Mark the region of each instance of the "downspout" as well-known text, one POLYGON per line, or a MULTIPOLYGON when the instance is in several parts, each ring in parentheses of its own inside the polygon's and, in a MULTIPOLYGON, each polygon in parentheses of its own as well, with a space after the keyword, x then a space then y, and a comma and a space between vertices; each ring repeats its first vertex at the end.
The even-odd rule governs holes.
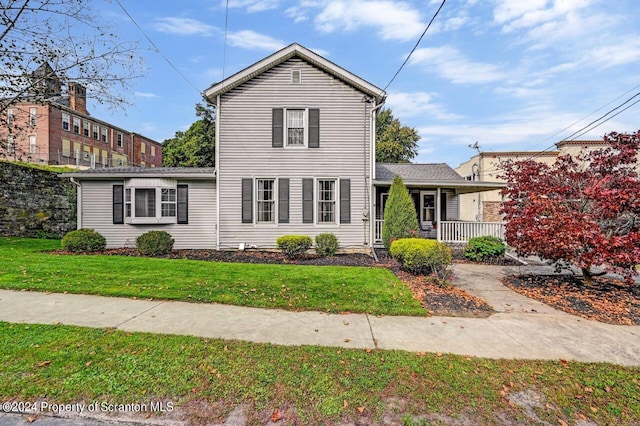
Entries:
MULTIPOLYGON (((374 204, 375 193, 373 185, 373 181, 376 179, 375 172, 376 134, 375 118, 378 110, 384 106, 386 98, 384 96, 380 103, 371 109, 370 118, 370 166, 369 175, 371 179, 368 190, 374 195, 369 198, 369 217, 370 221, 369 232, 369 239, 371 250, 373 251, 375 232, 375 217, 374 204)), ((377 259, 375 253, 374 254, 374 259, 377 259)), ((374 98, 371 102, 375 102, 374 98)))
POLYGON ((77 225, 77 229, 81 229, 82 227, 82 210, 81 206, 82 206, 81 200, 82 188, 80 183, 76 181, 73 177, 70 177, 70 181, 74 184, 76 185, 77 194, 76 199, 77 207, 76 205, 77 225))
POLYGON ((220 178, 219 180, 220 174, 219 172, 220 168, 220 121, 219 117, 221 96, 217 94, 215 110, 215 136, 216 140, 215 147, 215 163, 216 185, 216 250, 220 250, 220 178))

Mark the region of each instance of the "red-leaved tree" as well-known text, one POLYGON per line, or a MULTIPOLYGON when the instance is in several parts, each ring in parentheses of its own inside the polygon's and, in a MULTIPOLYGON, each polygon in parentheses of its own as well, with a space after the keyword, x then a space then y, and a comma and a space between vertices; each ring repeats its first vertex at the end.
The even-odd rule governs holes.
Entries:
POLYGON ((640 183, 637 169, 640 144, 640 131, 632 134, 611 133, 604 138, 608 144, 605 148, 581 153, 574 157, 568 155, 560 156, 552 166, 533 160, 508 162, 503 165, 504 177, 509 184, 501 192, 506 198, 502 209, 506 222, 506 240, 521 255, 536 255, 554 262, 559 267, 575 266, 583 272, 585 285, 590 285, 594 276, 607 272, 621 274, 630 284, 637 273, 635 268, 640 262, 640 183), (603 268, 598 274, 593 271, 594 267, 603 268))

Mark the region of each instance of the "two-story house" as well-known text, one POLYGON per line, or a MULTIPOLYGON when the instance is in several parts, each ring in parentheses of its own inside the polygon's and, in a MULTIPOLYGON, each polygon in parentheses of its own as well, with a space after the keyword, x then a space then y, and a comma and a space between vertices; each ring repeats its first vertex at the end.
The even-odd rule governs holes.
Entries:
POLYGON ((216 167, 211 169, 179 168, 94 170, 70 175, 78 184, 78 226, 95 229, 106 237, 109 247, 132 246, 137 236, 151 229, 162 229, 173 235, 176 248, 274 248, 279 236, 291 234, 315 235, 328 232, 337 235, 342 249, 370 249, 379 241, 385 197, 395 174, 404 177, 414 197, 424 235, 438 238, 437 221, 456 221, 458 213, 457 195, 461 193, 497 188, 501 185, 466 181, 445 164, 419 164, 391 165, 375 163, 375 118, 387 95, 381 89, 298 44, 292 44, 212 86, 204 93, 216 110, 216 167))
POLYGON ((26 95, 11 105, 6 111, 6 117, 0 129, 0 156, 12 160, 46 164, 71 165, 86 167, 120 167, 127 166, 160 167, 162 163, 162 144, 135 132, 129 131, 93 116, 87 111, 87 92, 84 86, 76 82, 70 82, 63 92, 61 81, 46 62, 33 72, 34 85, 37 89, 37 96, 26 95))

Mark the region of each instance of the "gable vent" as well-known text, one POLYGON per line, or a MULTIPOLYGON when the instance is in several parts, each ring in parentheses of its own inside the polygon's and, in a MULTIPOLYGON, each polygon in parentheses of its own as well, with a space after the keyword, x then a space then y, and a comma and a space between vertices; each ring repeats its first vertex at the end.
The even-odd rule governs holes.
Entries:
POLYGON ((301 71, 299 70, 292 70, 291 79, 292 77, 292 84, 301 84, 301 71))

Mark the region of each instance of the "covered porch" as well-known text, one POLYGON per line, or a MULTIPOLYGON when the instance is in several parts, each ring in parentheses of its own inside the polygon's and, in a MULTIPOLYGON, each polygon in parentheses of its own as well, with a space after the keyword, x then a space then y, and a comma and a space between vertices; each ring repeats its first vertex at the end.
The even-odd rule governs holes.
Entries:
POLYGON ((394 175, 402 177, 415 206, 419 227, 418 231, 421 237, 449 243, 464 243, 473 237, 489 235, 504 239, 504 222, 475 222, 459 220, 460 214, 459 194, 488 191, 503 188, 504 182, 494 182, 467 181, 445 164, 387 164, 377 163, 376 168, 376 179, 374 180, 373 207, 375 214, 372 240, 375 246, 382 246, 382 229, 384 221, 384 210, 394 175))

